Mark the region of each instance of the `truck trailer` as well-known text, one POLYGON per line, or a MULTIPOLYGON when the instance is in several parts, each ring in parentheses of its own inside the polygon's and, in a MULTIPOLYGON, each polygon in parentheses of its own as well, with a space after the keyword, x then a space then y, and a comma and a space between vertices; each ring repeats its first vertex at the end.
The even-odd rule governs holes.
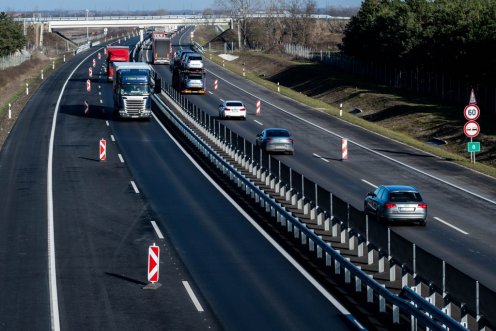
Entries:
POLYGON ((173 71, 172 80, 173 87, 181 93, 184 94, 205 94, 205 70, 185 70, 175 67, 173 71))
POLYGON ((153 64, 170 64, 171 59, 172 55, 172 44, 171 40, 170 35, 164 32, 157 32, 153 32, 151 37, 152 39, 153 64))
POLYGON ((106 64, 107 76, 107 80, 112 82, 113 76, 113 62, 128 62, 130 58, 129 46, 107 46, 106 50, 107 54, 106 64))
POLYGON ((143 62, 113 62, 113 91, 114 107, 116 116, 120 118, 145 118, 149 119, 151 116, 151 95, 153 90, 151 84, 151 69, 149 65, 143 62))

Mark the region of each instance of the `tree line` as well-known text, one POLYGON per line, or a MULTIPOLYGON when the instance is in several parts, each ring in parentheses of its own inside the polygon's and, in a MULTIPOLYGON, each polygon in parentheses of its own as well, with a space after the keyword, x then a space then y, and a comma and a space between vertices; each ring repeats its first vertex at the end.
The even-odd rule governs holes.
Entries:
POLYGON ((244 47, 249 48, 270 49, 285 43, 293 43, 311 47, 319 47, 319 40, 325 35, 342 33, 343 37, 339 46, 340 50, 347 55, 374 62, 391 64, 398 67, 445 73, 455 73, 462 77, 488 80, 496 76, 496 58, 491 51, 496 44, 496 0, 363 0, 361 7, 356 11, 344 12, 352 17, 348 22, 337 24, 333 22, 321 22, 311 19, 310 15, 317 13, 335 14, 336 10, 329 8, 325 11, 316 7, 316 0, 215 0, 220 8, 224 8, 241 22, 240 26, 244 47), (266 20, 249 20, 248 15, 261 10, 269 16, 266 20), (283 17, 273 15, 282 13, 287 16, 283 17))
POLYGON ((13 53, 19 50, 22 50, 26 43, 26 40, 23 31, 22 25, 16 22, 9 16, 4 12, 0 12, 0 56, 5 56, 13 53))
POLYGON ((364 0, 357 14, 353 16, 345 29, 341 49, 345 54, 372 61, 437 72, 452 73, 472 79, 490 79, 496 75, 496 56, 491 52, 496 44, 496 1, 490 0, 364 0))

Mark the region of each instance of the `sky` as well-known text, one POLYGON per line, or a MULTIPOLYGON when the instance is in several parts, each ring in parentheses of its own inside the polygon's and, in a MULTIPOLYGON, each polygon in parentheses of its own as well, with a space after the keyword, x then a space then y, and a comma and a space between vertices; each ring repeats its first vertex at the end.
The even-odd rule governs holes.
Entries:
MULTIPOLYGON (((0 0, 0 11, 31 11, 54 10, 78 10, 85 11, 85 9, 96 11, 117 10, 121 9, 125 11, 156 10, 160 9, 171 10, 201 10, 207 8, 216 8, 215 0, 170 0, 166 1, 156 0, 87 0, 83 1, 63 0, 0 0)), ((318 7, 324 8, 329 6, 340 7, 357 7, 361 5, 362 0, 316 0, 318 7)))

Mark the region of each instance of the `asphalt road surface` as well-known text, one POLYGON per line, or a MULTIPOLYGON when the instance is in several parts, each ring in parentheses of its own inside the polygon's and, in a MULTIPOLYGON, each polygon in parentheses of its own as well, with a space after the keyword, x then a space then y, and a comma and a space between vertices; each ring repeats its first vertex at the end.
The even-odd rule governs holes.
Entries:
MULTIPOLYGON (((496 224, 493 219, 496 212, 496 180, 434 156, 357 127, 291 100, 254 84, 205 59, 208 94, 188 96, 189 100, 213 116, 217 116, 219 103, 223 100, 242 100, 247 108, 247 121, 223 120, 223 124, 254 143, 256 134, 266 127, 281 127, 289 129, 295 138, 295 156, 275 156, 287 165, 359 209, 363 209, 363 197, 380 184, 397 184, 414 185, 420 190, 428 205, 427 227, 409 226, 392 227, 393 231, 473 277, 489 288, 496 290, 496 279, 494 271, 496 243, 493 239, 496 234, 496 224), (348 139, 349 160, 341 161, 341 141, 344 136, 348 139), (261 116, 255 116, 256 100, 261 100, 261 116), (214 90, 214 80, 218 80, 218 89, 214 90)), ((154 69, 170 84, 171 72, 167 66, 154 65, 154 69)), ((177 37, 174 41, 175 47, 189 47, 189 32, 177 37)))
POLYGON ((203 330, 207 329, 250 330, 306 330, 327 327, 337 330, 349 329, 342 316, 346 311, 306 275, 298 270, 298 265, 252 224, 250 218, 222 193, 191 161, 178 147, 154 117, 149 121, 115 121, 112 115, 113 107, 111 88, 102 71, 103 61, 98 61, 91 82, 91 93, 86 91, 88 68, 98 48, 74 57, 45 81, 21 114, 0 155, 0 184, 4 191, 0 204, 0 329, 11 330, 203 330), (159 288, 147 290, 147 250, 153 242, 161 248, 159 288), (98 148, 101 137, 107 140, 106 161, 100 161, 98 148), (86 113, 84 101, 90 105, 86 113))

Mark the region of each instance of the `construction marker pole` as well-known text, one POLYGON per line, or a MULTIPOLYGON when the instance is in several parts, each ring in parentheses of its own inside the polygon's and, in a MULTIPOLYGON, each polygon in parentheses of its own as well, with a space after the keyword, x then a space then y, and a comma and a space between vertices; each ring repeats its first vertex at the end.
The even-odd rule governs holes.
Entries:
POLYGON ((52 61, 52 70, 54 70, 55 63, 56 62, 52 61))
POLYGON ((41 80, 45 79, 44 78, 44 73, 42 68, 41 70, 41 80))
POLYGON ((106 159, 106 140, 102 138, 100 141, 99 148, 100 161, 105 161, 106 159))
POLYGON ((343 105, 344 104, 340 103, 340 117, 342 117, 342 109, 343 105))
POLYGON ((158 283, 159 277, 159 264, 160 248, 153 243, 153 245, 149 246, 148 253, 148 258, 147 277, 148 281, 152 283, 147 285, 142 289, 157 289, 162 285, 158 283))
POLYGON ((278 81, 277 84, 277 91, 280 92, 280 85, 278 81))
POLYGON ((257 100, 256 105, 256 116, 260 116, 261 114, 261 104, 260 100, 257 100))
POLYGON ((218 80, 215 80, 214 83, 214 90, 217 90, 218 88, 218 80))
POLYGON ((8 106, 8 118, 11 119, 11 103, 9 103, 8 106))
POLYGON ((342 138, 342 160, 347 160, 348 158, 348 147, 347 138, 342 138))
POLYGON ((29 93, 29 85, 26 81, 26 95, 30 94, 29 93))
POLYGON ((63 62, 65 63, 66 62, 66 58, 64 53, 63 58, 63 62))

